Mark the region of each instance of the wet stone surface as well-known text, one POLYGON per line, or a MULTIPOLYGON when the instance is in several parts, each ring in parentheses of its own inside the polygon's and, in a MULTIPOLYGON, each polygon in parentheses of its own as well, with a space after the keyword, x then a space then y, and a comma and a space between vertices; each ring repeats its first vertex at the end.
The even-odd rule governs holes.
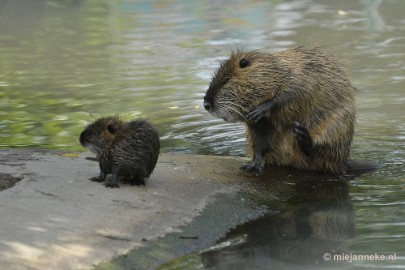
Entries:
POLYGON ((0 191, 0 265, 2 269, 78 269, 110 260, 114 257, 140 247, 146 243, 174 231, 178 231, 179 226, 186 225, 199 215, 208 203, 214 200, 216 194, 234 194, 241 182, 237 175, 240 159, 208 156, 161 154, 155 170, 144 186, 140 187, 122 184, 120 188, 110 189, 99 183, 92 182, 88 179, 98 174, 98 164, 85 158, 91 153, 77 153, 62 151, 22 149, 2 149, 0 153, 0 182, 9 188, 16 180, 21 180, 11 188, 0 191))

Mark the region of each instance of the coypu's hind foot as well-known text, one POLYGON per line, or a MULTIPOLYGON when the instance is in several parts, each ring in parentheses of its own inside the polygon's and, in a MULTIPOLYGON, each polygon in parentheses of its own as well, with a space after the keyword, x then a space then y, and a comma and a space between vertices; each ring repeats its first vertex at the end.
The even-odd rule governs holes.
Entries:
POLYGON ((314 149, 312 139, 306 127, 297 122, 293 122, 293 132, 302 151, 308 156, 312 156, 314 153, 314 149))
POLYGON ((263 167, 260 163, 256 161, 252 161, 252 162, 245 164, 241 164, 243 165, 239 168, 243 171, 248 172, 253 171, 262 172, 263 168, 263 167))
POLYGON ((246 117, 249 122, 254 123, 258 122, 260 120, 265 117, 269 117, 270 116, 270 112, 273 105, 273 102, 271 101, 267 101, 262 104, 248 113, 247 113, 246 117))

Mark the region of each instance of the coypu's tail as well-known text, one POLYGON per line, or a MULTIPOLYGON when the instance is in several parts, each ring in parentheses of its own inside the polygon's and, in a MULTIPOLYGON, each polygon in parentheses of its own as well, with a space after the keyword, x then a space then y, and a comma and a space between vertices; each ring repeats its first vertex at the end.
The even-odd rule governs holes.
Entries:
POLYGON ((382 166, 383 165, 374 162, 362 160, 348 160, 347 163, 347 172, 352 174, 352 173, 356 174, 358 173, 362 174, 362 173, 375 171, 381 168, 382 166))

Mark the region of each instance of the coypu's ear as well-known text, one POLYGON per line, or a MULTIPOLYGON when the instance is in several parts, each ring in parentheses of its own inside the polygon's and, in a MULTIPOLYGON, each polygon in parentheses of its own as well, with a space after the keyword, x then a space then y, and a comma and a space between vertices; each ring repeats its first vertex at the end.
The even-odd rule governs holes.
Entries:
POLYGON ((241 60, 240 58, 239 64, 240 68, 244 68, 250 65, 250 61, 248 59, 244 58, 242 58, 241 60))
POLYGON ((107 130, 112 134, 115 134, 116 133, 118 129, 114 124, 111 124, 107 126, 107 130))

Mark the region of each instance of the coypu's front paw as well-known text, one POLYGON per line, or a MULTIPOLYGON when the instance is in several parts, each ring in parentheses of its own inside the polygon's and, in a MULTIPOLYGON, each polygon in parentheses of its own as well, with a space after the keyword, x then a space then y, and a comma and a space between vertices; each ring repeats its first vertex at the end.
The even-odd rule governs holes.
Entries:
POLYGON ((261 119, 263 118, 263 112, 257 108, 253 110, 246 114, 246 119, 251 123, 256 123, 261 119))
POLYGON ((256 171, 258 172, 262 172, 263 168, 259 163, 252 161, 252 162, 245 164, 244 164, 239 168, 242 170, 246 172, 256 171))
POLYGON ((248 113, 246 115, 246 119, 251 123, 256 123, 260 120, 265 117, 269 117, 271 109, 273 105, 273 103, 272 101, 269 101, 265 102, 248 113))

